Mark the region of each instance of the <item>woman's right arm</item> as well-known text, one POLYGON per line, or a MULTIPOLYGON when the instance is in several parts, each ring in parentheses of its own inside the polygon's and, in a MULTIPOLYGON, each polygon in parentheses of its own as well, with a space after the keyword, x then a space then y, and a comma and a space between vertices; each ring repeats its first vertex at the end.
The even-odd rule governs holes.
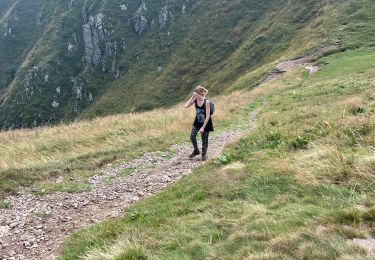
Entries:
POLYGON ((191 98, 186 102, 185 107, 186 108, 187 108, 191 107, 194 103, 196 98, 194 94, 193 94, 191 98))

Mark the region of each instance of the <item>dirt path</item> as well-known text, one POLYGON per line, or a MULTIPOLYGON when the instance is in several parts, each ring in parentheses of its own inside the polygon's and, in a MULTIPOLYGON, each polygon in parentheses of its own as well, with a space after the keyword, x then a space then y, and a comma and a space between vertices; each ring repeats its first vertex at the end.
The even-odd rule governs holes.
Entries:
MULTIPOLYGON (((29 194, 21 194, 7 199, 12 205, 11 209, 0 209, 0 259, 56 259, 60 251, 62 244, 66 237, 81 228, 100 221, 121 216, 124 208, 146 197, 156 194, 168 185, 177 181, 183 176, 191 173, 193 169, 201 165, 202 161, 198 158, 192 160, 186 157, 192 151, 189 146, 174 145, 169 152, 162 154, 155 154, 149 153, 140 158, 133 161, 115 166, 110 165, 103 171, 103 175, 95 176, 90 179, 91 191, 71 194, 60 192, 40 197, 29 194), (122 173, 128 169, 135 170, 129 176, 122 173)), ((237 130, 223 133, 210 139, 209 157, 213 158, 219 155, 225 146, 239 138, 245 131, 237 130)), ((250 121, 247 131, 255 127, 255 112, 250 114, 250 121)))
POLYGON ((316 61, 323 56, 335 50, 339 49, 341 43, 335 43, 333 44, 329 44, 321 47, 315 50, 309 54, 305 56, 285 61, 280 63, 276 66, 274 71, 270 72, 268 76, 257 86, 261 87, 269 82, 278 78, 283 74, 292 70, 302 67, 309 71, 310 75, 320 70, 324 66, 315 65, 316 61))
MULTIPOLYGON (((109 166, 103 170, 103 175, 90 178, 91 191, 72 194, 61 192, 41 197, 37 197, 31 194, 21 194, 7 199, 12 205, 11 209, 0 209, 0 259, 56 259, 61 249, 62 244, 66 237, 81 228, 100 221, 121 216, 124 208, 144 198, 158 193, 168 185, 177 181, 183 176, 191 173, 193 169, 203 164, 199 159, 190 160, 186 157, 191 151, 191 147, 174 145, 169 152, 164 154, 146 154, 141 158, 128 163, 124 163, 116 166, 109 166), (130 169, 135 171, 131 174, 125 176, 122 172, 130 169)), ((314 67, 313 62, 326 53, 339 47, 335 45, 327 45, 304 57, 280 63, 277 67, 277 71, 270 74, 259 86, 277 78, 284 73, 300 66, 312 66, 311 73, 319 69, 314 67)), ((243 134, 255 127, 255 111, 250 116, 249 128, 245 131, 235 131, 225 132, 210 140, 209 157, 213 158, 219 155, 227 144, 235 141, 243 134)))

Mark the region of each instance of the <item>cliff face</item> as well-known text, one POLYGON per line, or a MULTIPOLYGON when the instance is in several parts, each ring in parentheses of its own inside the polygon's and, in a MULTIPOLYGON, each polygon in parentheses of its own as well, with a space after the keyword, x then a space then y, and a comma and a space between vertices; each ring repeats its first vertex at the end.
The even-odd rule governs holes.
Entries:
POLYGON ((0 4, 0 30, 0 53, 1 57, 0 72, 0 127, 4 129, 35 126, 67 120, 115 113, 149 109, 172 104, 182 99, 199 82, 206 83, 215 94, 221 92, 242 73, 276 59, 287 49, 296 33, 318 16, 320 11, 331 1, 291 1, 286 4, 280 0, 239 0, 235 1, 213 0, 80 0, 3 0, 0 4), (275 26, 276 17, 280 17, 286 26, 275 26))

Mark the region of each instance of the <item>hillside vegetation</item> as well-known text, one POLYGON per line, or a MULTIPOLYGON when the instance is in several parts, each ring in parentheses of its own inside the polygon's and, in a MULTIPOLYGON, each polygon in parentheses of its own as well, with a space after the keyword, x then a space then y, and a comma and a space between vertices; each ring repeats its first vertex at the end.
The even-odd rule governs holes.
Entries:
POLYGON ((375 98, 373 90, 375 86, 375 49, 349 51, 324 58, 319 62, 327 64, 320 72, 310 75, 302 69, 289 74, 282 78, 267 85, 258 100, 266 100, 258 117, 259 129, 227 149, 222 157, 209 163, 155 197, 149 198, 127 209, 123 218, 95 225, 73 235, 67 244, 61 259, 151 259, 356 259, 366 256, 366 250, 351 243, 351 239, 361 239, 374 237, 374 190, 375 98))
POLYGON ((373 43, 373 27, 365 22, 373 19, 369 12, 373 7, 370 1, 299 0, 287 1, 272 0, 262 1, 219 1, 215 0, 203 1, 198 0, 154 1, 117 0, 111 1, 87 0, 65 1, 41 1, 19 0, 11 1, 2 8, 8 13, 1 25, 12 29, 13 33, 0 39, 0 52, 3 56, 0 71, 1 88, 3 92, 0 108, 0 123, 3 129, 35 126, 80 118, 91 118, 96 116, 146 110, 175 104, 185 98, 197 83, 203 83, 215 94, 226 93, 236 88, 249 88, 259 82, 273 67, 278 60, 298 56, 325 43, 342 42, 344 48, 373 43), (242 84, 232 84, 246 73, 251 73, 242 84), (362 35, 367 35, 367 39, 361 39, 362 35))
MULTIPOLYGON (((192 122, 194 118, 193 111, 187 111, 180 104, 170 109, 159 109, 154 111, 120 115, 83 121, 65 125, 29 130, 17 130, 0 133, 0 151, 2 155, 0 159, 0 198, 7 194, 18 192, 20 186, 38 188, 43 194, 55 191, 66 191, 71 192, 83 190, 88 188, 87 181, 89 177, 100 173, 101 168, 108 163, 133 159, 147 152, 165 151, 173 144, 187 142, 189 137, 186 133, 190 130, 192 122), (58 177, 63 177, 64 182, 59 184, 54 183, 58 177)), ((243 128, 245 124, 246 113, 242 111, 247 103, 254 98, 253 93, 243 92, 235 92, 228 96, 215 99, 215 103, 221 108, 215 113, 214 121, 218 123, 217 133, 232 128, 243 128), (238 111, 233 117, 232 111, 238 111)))

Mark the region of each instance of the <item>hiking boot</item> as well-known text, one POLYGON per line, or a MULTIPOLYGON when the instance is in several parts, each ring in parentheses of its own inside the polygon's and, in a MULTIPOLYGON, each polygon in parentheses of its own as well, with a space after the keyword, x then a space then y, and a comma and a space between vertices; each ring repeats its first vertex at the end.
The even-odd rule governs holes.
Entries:
POLYGON ((207 147, 203 145, 202 148, 202 153, 201 157, 202 161, 206 161, 207 159, 207 147))
POLYGON ((198 155, 200 155, 200 151, 199 150, 195 150, 192 152, 193 153, 189 155, 189 158, 192 158, 198 155))

